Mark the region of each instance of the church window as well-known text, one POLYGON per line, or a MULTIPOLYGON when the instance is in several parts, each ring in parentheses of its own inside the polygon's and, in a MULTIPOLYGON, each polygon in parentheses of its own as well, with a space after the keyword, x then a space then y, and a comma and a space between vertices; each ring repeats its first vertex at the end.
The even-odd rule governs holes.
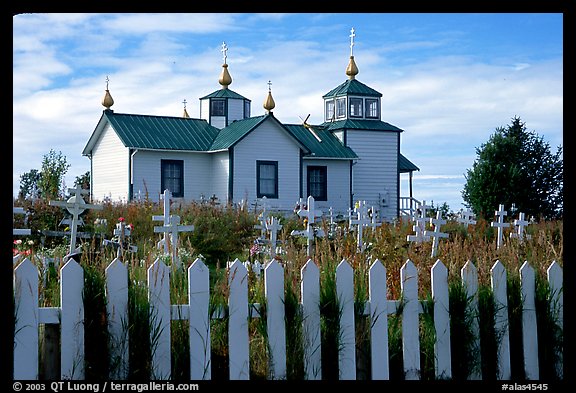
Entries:
POLYGON ((316 201, 327 201, 327 166, 307 166, 307 175, 308 195, 313 196, 316 201))
POLYGON ((226 104, 225 100, 221 99, 212 99, 211 102, 211 116, 225 116, 225 104, 226 104))
POLYGON ((331 121, 334 117, 334 100, 327 100, 325 103, 326 106, 325 111, 326 115, 325 117, 326 121, 331 121))
POLYGON ((246 100, 244 102, 244 118, 249 118, 250 116, 250 101, 246 100))
POLYGON ((257 198, 261 198, 265 196, 268 198, 278 198, 278 161, 262 161, 258 160, 256 163, 257 194, 257 198))
POLYGON ((340 98, 336 99, 336 117, 340 118, 346 116, 346 98, 340 98))
POLYGON ((379 117, 378 104, 378 100, 376 99, 366 99, 366 112, 365 117, 368 118, 377 118, 379 117))
POLYGON ((350 105, 350 117, 362 117, 363 113, 362 106, 362 98, 351 98, 349 99, 350 105))
POLYGON ((161 160, 161 191, 168 189, 175 198, 180 198, 184 196, 184 185, 183 164, 183 160, 161 160))

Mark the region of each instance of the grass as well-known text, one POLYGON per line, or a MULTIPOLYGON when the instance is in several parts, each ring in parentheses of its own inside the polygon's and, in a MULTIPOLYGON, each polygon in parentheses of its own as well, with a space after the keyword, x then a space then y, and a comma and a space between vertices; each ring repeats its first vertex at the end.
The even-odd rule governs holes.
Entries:
MULTIPOLYGON (((497 378, 498 345, 503 333, 495 330, 493 324, 497 310, 490 286, 490 270, 496 260, 501 260, 508 272, 508 308, 512 379, 525 380, 522 362, 521 327, 522 305, 518 269, 527 259, 536 272, 536 308, 539 339, 539 360, 542 379, 557 380, 559 376, 554 364, 562 355, 563 331, 546 278, 546 269, 553 260, 563 265, 563 221, 543 222, 531 225, 526 229, 533 239, 522 242, 507 237, 502 248, 496 250, 494 232, 487 221, 479 220, 477 225, 466 228, 450 220, 443 228, 451 236, 440 243, 437 258, 430 258, 431 243, 415 244, 407 241, 406 236, 412 233, 411 224, 401 220, 395 224, 384 224, 374 230, 366 229, 366 251, 357 254, 355 235, 341 225, 332 238, 315 239, 314 260, 320 270, 320 299, 322 370, 322 379, 335 380, 339 377, 340 323, 341 308, 336 295, 336 266, 345 258, 354 269, 354 299, 357 379, 370 379, 370 319, 364 314, 368 293, 367 275, 370 262, 379 258, 387 270, 388 299, 402 299, 400 284, 400 268, 409 258, 418 270, 419 299, 423 299, 424 313, 420 315, 421 378, 428 380, 436 379, 434 368, 434 332, 433 300, 430 294, 430 269, 437 259, 442 260, 448 270, 452 360, 452 379, 465 380, 480 369, 483 379, 493 380, 497 378), (471 301, 460 278, 460 270, 466 261, 472 261, 478 270, 478 313, 470 310, 471 301), (478 322, 480 347, 472 329, 473 321, 478 322)), ((259 232, 253 228, 257 213, 225 207, 192 204, 175 208, 173 213, 182 216, 181 223, 195 225, 195 232, 181 234, 179 255, 182 262, 182 269, 171 268, 171 304, 187 304, 187 267, 201 254, 210 270, 210 314, 219 317, 211 319, 211 379, 228 380, 228 334, 226 261, 238 258, 243 261, 250 259, 249 249, 259 232)), ((138 252, 123 255, 129 274, 128 290, 129 300, 128 320, 124 327, 129 338, 129 380, 141 380, 153 377, 151 360, 159 330, 147 299, 146 270, 158 257, 170 263, 155 246, 160 236, 153 233, 152 215, 161 214, 161 206, 148 202, 126 205, 107 204, 102 212, 88 211, 84 218, 87 232, 95 218, 107 218, 105 233, 111 233, 120 216, 135 227, 130 243, 138 246, 138 252)), ((107 324, 104 269, 117 256, 114 250, 100 247, 94 240, 83 243, 82 265, 85 272, 86 377, 92 379, 106 379, 120 367, 112 349, 117 346, 105 332, 107 324)), ((282 216, 279 237, 283 251, 277 258, 285 270, 285 305, 287 380, 304 379, 304 342, 302 328, 303 317, 300 305, 300 269, 308 259, 305 240, 288 237, 290 230, 302 228, 302 222, 294 216, 282 216)), ((267 379, 271 378, 270 355, 267 336, 264 280, 249 272, 249 302, 260 304, 260 317, 249 320, 250 379, 267 379)), ((50 254, 56 261, 45 269, 37 262, 41 270, 40 307, 58 307, 60 303, 58 278, 66 245, 54 239, 43 243, 52 246, 50 254)), ((189 380, 189 354, 188 321, 175 319, 171 322, 172 360, 171 378, 178 380, 189 380)), ((390 380, 404 379, 402 357, 402 301, 398 310, 388 316, 390 380)), ((52 229, 60 211, 40 205, 40 213, 29 221, 38 228, 52 229)), ((48 248, 36 247, 32 255, 47 254, 48 248)))

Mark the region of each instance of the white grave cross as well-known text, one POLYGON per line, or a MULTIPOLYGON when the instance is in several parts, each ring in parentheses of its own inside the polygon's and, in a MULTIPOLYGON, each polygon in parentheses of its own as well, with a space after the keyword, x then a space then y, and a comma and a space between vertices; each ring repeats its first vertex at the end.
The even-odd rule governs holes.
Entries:
POLYGON ((497 241, 497 248, 500 248, 501 245, 503 240, 503 228, 511 226, 510 225, 510 224, 504 222, 504 216, 506 216, 508 212, 504 210, 504 205, 500 203, 499 207, 499 211, 495 211, 495 215, 498 216, 497 222, 491 222, 491 226, 493 227, 497 227, 498 228, 497 241))
POLYGON ((87 209, 102 210, 103 206, 99 205, 89 204, 84 201, 82 197, 82 193, 86 195, 90 193, 89 190, 83 190, 79 184, 75 189, 71 188, 67 190, 74 195, 65 202, 61 201, 49 201, 49 206, 57 206, 66 208, 72 216, 72 221, 70 225, 71 234, 70 253, 72 253, 76 248, 77 227, 79 222, 79 215, 83 213, 87 209))
POLYGON ((476 224, 476 220, 472 220, 475 218, 475 214, 469 209, 464 210, 461 210, 458 218, 457 221, 462 224, 466 226, 472 225, 476 224))
MULTIPOLYGON (((167 188, 161 196, 163 200, 163 215, 153 215, 152 218, 153 221, 163 221, 164 226, 170 226, 170 207, 171 193, 167 188)), ((164 237, 161 241, 157 243, 157 247, 160 248, 164 245, 164 250, 167 255, 169 252, 168 241, 167 236, 168 238, 168 232, 164 232, 164 237)))
POLYGON ((272 216, 271 216, 266 219, 265 226, 266 230, 270 232, 270 254, 273 259, 276 255, 277 233, 282 227, 277 218, 272 216))
POLYGON ((425 204, 425 201, 423 201, 419 209, 420 217, 415 217, 413 228, 415 235, 408 235, 407 238, 408 241, 412 241, 417 243, 421 243, 430 240, 430 237, 425 234, 426 213, 426 209, 430 207, 425 204))
POLYGON ((170 222, 168 225, 158 226, 154 226, 154 233, 169 233, 170 235, 172 254, 172 261, 174 265, 179 265, 179 261, 177 257, 178 233, 181 232, 190 232, 194 230, 194 225, 180 225, 180 217, 177 215, 170 215, 170 222))
POLYGON ((382 225, 382 223, 381 222, 377 222, 377 212, 374 206, 372 206, 370 212, 371 210, 371 218, 370 216, 371 221, 369 225, 370 226, 371 226, 373 231, 375 231, 377 226, 378 227, 382 225))
POLYGON ((436 257, 438 245, 440 238, 449 238, 449 234, 440 232, 441 225, 446 224, 446 220, 442 219, 441 212, 438 210, 436 214, 436 219, 430 217, 430 222, 434 227, 434 231, 424 231, 424 235, 428 237, 433 237, 433 240, 431 256, 432 258, 436 257))
MULTIPOLYGON (((310 195, 307 200, 307 209, 300 208, 297 213, 299 217, 303 217, 307 220, 306 231, 297 231, 295 230, 291 232, 291 235, 302 236, 307 236, 307 252, 310 257, 312 249, 312 241, 314 237, 314 229, 315 217, 322 217, 322 212, 318 210, 315 210, 314 203, 314 198, 310 195)), ((324 236, 323 230, 318 229, 317 234, 319 236, 324 236)))
POLYGON ((266 231, 267 227, 266 223, 268 218, 267 203, 267 199, 265 195, 263 198, 262 196, 262 205, 263 209, 261 213, 258 215, 258 219, 260 223, 254 226, 255 229, 260 229, 261 233, 260 235, 260 239, 264 240, 266 237, 266 231))
MULTIPOLYGON (((13 235, 31 235, 31 229, 19 229, 13 228, 13 235)), ((13 214, 26 214, 23 207, 14 207, 13 205, 13 214)))
POLYGON ((350 224, 358 226, 357 231, 357 248, 360 252, 364 251, 363 236, 363 227, 368 225, 372 222, 368 217, 367 213, 367 209, 364 201, 359 202, 359 206, 354 210, 357 214, 357 218, 350 219, 350 224))
POLYGON ((525 213, 520 212, 519 214, 519 218, 515 220, 514 219, 514 224, 517 228, 517 232, 510 233, 510 237, 513 238, 517 238, 522 242, 525 238, 529 240, 530 238, 531 240, 531 235, 524 233, 524 227, 527 227, 530 223, 531 222, 525 220, 525 213))

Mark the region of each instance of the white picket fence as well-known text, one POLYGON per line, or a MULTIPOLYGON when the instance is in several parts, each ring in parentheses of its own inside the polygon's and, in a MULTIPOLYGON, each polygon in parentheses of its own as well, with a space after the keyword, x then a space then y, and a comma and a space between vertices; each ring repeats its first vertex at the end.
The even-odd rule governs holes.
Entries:
MULTIPOLYGON (((30 260, 26 259, 13 270, 16 321, 14 343, 14 379, 38 379, 38 354, 39 324, 61 324, 61 379, 83 379, 85 375, 84 364, 84 344, 83 269, 72 259, 61 268, 61 307, 38 307, 38 270, 30 260)), ((188 304, 170 305, 169 267, 159 260, 149 267, 147 274, 149 299, 158 334, 152 357, 153 379, 169 379, 171 375, 171 320, 189 320, 190 359, 190 378, 194 380, 211 379, 210 320, 219 316, 209 316, 209 269, 199 258, 188 269, 188 304)), ((231 380, 247 380, 250 374, 248 321, 254 314, 248 301, 248 271, 242 262, 236 260, 228 266, 229 294, 229 376, 231 380)), ((371 377, 375 380, 389 380, 388 315, 396 313, 400 300, 387 300, 386 267, 377 259, 369 268, 369 297, 364 313, 370 320, 371 377)), ((275 260, 265 265, 264 276, 271 379, 286 379, 286 338, 284 314, 284 268, 275 260)), ((301 304, 303 319, 305 377, 311 380, 322 379, 320 316, 320 272, 315 263, 310 259, 301 269, 301 304)), ((106 268, 106 289, 109 330, 120 365, 111 379, 126 379, 128 374, 128 339, 125 328, 128 317, 128 270, 120 260, 116 259, 106 268)), ((418 270, 409 259, 401 268, 403 361, 406 379, 420 379, 419 314, 423 312, 422 303, 418 298, 418 270)), ((355 327, 353 269, 344 259, 336 269, 336 289, 341 311, 340 326, 339 377, 343 380, 356 380, 355 327)), ((438 378, 452 378, 451 359, 448 278, 447 269, 439 259, 431 268, 431 287, 436 335, 435 352, 435 373, 438 378)), ((522 324, 525 374, 527 379, 539 380, 538 341, 535 306, 535 272, 527 262, 520 269, 523 305, 522 324)), ((497 306, 496 331, 503 333, 499 345, 499 379, 506 380, 511 378, 506 287, 506 269, 498 260, 491 269, 491 283, 497 306)), ((554 299, 552 303, 560 309, 560 324, 563 319, 563 270, 555 260, 546 271, 554 299)), ((477 310, 478 277, 476 267, 468 261, 461 270, 461 277, 471 301, 470 307, 477 310)), ((473 328, 479 338, 477 319, 473 328)), ((477 372, 470 379, 482 379, 477 372)))

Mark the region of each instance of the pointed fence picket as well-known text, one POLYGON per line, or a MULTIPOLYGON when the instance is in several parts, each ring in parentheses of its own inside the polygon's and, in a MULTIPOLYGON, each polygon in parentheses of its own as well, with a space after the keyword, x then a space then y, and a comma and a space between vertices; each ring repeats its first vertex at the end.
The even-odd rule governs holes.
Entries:
MULTIPOLYGON (((152 356, 152 378, 167 379, 171 378, 171 339, 170 326, 172 320, 189 320, 190 364, 190 378, 194 380, 211 379, 210 320, 217 318, 228 317, 228 344, 230 380, 250 379, 250 363, 248 321, 262 316, 260 306, 248 304, 248 272, 244 264, 237 259, 228 266, 229 297, 227 310, 210 313, 210 283, 209 270, 199 258, 188 269, 188 304, 170 305, 170 268, 158 259, 147 269, 148 299, 150 304, 152 356)), ((85 375, 84 364, 84 341, 83 268, 72 259, 61 268, 61 307, 38 307, 38 269, 30 260, 25 259, 14 267, 15 332, 14 337, 14 379, 37 379, 39 375, 38 361, 39 324, 59 324, 63 338, 61 345, 61 379, 83 379, 85 375)), ((363 310, 370 323, 371 379, 389 379, 388 316, 394 314, 402 319, 402 339, 405 379, 420 379, 419 314, 423 312, 422 301, 418 299, 418 272, 412 261, 407 260, 400 270, 402 295, 398 300, 387 299, 386 267, 377 259, 368 270, 369 298, 363 310)), ((129 367, 127 327, 128 323, 128 268, 116 258, 106 269, 106 293, 109 334, 113 358, 118 366, 110 376, 115 379, 127 379, 129 367)), ((267 332, 269 347, 269 378, 284 380, 287 376, 286 351, 286 329, 284 309, 284 269, 277 260, 265 264, 264 275, 267 332)), ((320 293, 320 271, 314 261, 308 260, 301 270, 301 302, 305 379, 322 379, 320 293)), ((336 269, 336 292, 341 313, 340 322, 339 379, 356 379, 356 343, 354 299, 354 272, 348 261, 342 260, 336 269)), ((448 292, 448 272, 442 261, 437 260, 431 270, 431 284, 436 342, 434 347, 436 379, 452 378, 448 292)), ((527 380, 539 379, 535 304, 535 272, 526 261, 519 270, 521 278, 524 368, 527 380)), ((499 336, 498 359, 498 379, 510 379, 510 349, 508 327, 506 271, 498 260, 491 268, 492 291, 497 309, 494 328, 499 336)), ((461 278, 470 301, 468 305, 472 318, 478 356, 480 352, 478 317, 478 276, 476 268, 469 260, 461 270, 461 278)), ((563 322, 563 271, 554 260, 547 271, 552 298, 551 311, 563 322)), ((479 368, 469 375, 469 379, 482 379, 479 368)), ((556 368, 561 372, 562 358, 556 368)))

